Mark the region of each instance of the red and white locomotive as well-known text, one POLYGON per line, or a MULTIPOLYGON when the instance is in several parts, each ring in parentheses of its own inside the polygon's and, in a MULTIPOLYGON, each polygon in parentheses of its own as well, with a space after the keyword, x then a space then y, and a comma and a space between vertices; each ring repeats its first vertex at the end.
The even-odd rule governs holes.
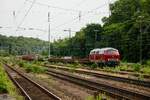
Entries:
POLYGON ((109 48, 111 47, 107 48, 103 48, 99 49, 99 48, 91 50, 89 56, 89 60, 92 62, 104 64, 109 65, 118 65, 120 61, 120 55, 118 50, 114 48, 109 48))

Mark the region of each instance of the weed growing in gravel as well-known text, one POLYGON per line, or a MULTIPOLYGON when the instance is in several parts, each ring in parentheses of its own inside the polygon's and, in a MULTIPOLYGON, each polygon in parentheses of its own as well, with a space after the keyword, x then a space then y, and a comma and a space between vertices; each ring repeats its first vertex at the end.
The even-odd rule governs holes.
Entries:
POLYGON ((145 77, 141 74, 139 74, 138 79, 139 80, 143 80, 144 78, 145 77))
POLYGON ((132 67, 133 67, 133 71, 139 72, 141 68, 141 65, 139 64, 133 64, 132 67))
POLYGON ((18 64, 20 67, 24 67, 25 66, 25 62, 23 61, 19 61, 18 64))
POLYGON ((93 63, 91 66, 92 69, 94 69, 98 67, 98 64, 97 63, 93 63))
POLYGON ((18 64, 19 66, 24 68, 27 72, 40 73, 44 73, 46 70, 46 68, 41 66, 37 64, 35 64, 32 62, 28 62, 20 61, 18 64))
POLYGON ((85 99, 86 100, 108 100, 105 95, 106 94, 100 94, 95 97, 96 96, 90 96, 85 99))
POLYGON ((42 67, 41 66, 28 63, 26 64, 25 65, 25 69, 27 72, 40 73, 44 73, 46 70, 46 68, 42 67))
POLYGON ((146 63, 147 66, 150 66, 150 60, 147 60, 146 63))
POLYGON ((137 63, 137 64, 132 63, 128 64, 126 63, 124 63, 120 65, 115 67, 103 67, 104 70, 109 71, 117 72, 120 71, 129 71, 143 74, 149 74, 150 76, 150 66, 148 65, 141 65, 137 63))
POLYGON ((146 66, 142 68, 141 71, 146 74, 150 75, 150 66, 146 66))
POLYGON ((82 67, 82 66, 77 59, 74 64, 76 67, 82 67))

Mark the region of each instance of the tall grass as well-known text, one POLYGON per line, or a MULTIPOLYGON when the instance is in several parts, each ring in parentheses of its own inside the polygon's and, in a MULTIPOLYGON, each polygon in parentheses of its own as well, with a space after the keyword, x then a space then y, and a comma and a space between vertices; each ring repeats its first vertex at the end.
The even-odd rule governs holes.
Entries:
POLYGON ((26 72, 40 73, 44 73, 46 70, 46 68, 41 66, 34 63, 21 61, 18 63, 18 65, 26 70, 26 72))
POLYGON ((23 100, 23 97, 22 96, 18 96, 20 95, 18 94, 16 89, 12 82, 10 81, 2 66, 1 62, 0 64, 0 93, 7 93, 12 96, 18 100, 23 100))
POLYGON ((141 74, 146 74, 150 75, 150 65, 146 64, 145 65, 141 65, 138 63, 122 63, 121 65, 114 67, 103 67, 104 70, 109 71, 117 72, 120 71, 126 71, 133 72, 141 74))

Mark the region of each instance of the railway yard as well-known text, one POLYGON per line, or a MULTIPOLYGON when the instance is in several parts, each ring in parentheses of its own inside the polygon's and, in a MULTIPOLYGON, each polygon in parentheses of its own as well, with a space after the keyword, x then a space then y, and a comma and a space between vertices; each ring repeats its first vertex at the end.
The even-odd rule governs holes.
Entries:
POLYGON ((1 0, 0 3, 0 100, 150 100, 150 0, 1 0))
POLYGON ((74 67, 69 67, 68 68, 67 63, 62 64, 58 63, 35 61, 27 61, 21 60, 17 58, 9 59, 9 58, 2 61, 1 62, 3 67, 9 78, 12 82, 16 88, 18 95, 22 96, 23 99, 28 100, 149 100, 150 98, 150 79, 148 76, 141 79, 136 75, 131 72, 124 71, 120 72, 112 72, 101 70, 92 69, 81 67, 77 67, 77 65, 74 67))

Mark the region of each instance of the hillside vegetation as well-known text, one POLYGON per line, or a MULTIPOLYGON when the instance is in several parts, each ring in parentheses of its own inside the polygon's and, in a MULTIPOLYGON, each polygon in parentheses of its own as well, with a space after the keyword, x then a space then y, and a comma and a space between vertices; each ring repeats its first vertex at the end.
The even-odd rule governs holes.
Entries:
POLYGON ((23 36, 17 37, 8 37, 1 35, 0 36, 0 54, 1 56, 16 55, 20 55, 34 53, 44 54, 47 55, 46 50, 48 50, 47 47, 48 46, 46 41, 44 41, 37 39, 31 38, 21 37, 23 36))

